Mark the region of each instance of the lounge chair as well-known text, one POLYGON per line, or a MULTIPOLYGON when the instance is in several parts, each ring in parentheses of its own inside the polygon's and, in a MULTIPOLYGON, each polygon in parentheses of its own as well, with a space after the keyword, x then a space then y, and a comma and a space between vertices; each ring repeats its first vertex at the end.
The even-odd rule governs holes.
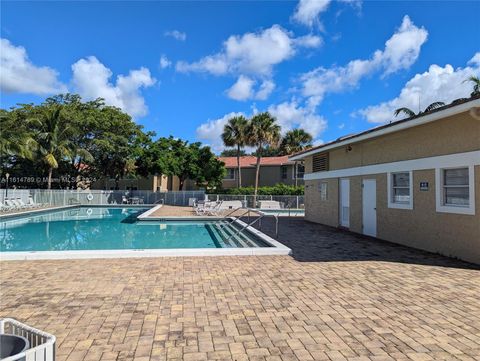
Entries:
POLYGON ((221 202, 206 202, 202 204, 201 204, 197 207, 195 209, 196 214, 201 216, 210 215, 217 215, 223 202, 219 201, 221 202))
POLYGON ((24 209, 29 209, 33 208, 33 206, 27 203, 23 202, 23 200, 21 198, 17 198, 17 202, 23 210, 24 209))
POLYGON ((5 205, 11 209, 9 210, 16 210, 20 209, 19 205, 13 200, 11 199, 5 199, 5 205))
POLYGON ((211 216, 218 216, 222 209, 223 202, 221 201, 220 200, 215 206, 207 208, 205 211, 206 215, 211 216))
POLYGON ((47 205, 46 203, 44 204, 42 204, 34 202, 33 198, 31 197, 30 196, 27 202, 27 206, 28 205, 32 208, 38 208, 43 207, 47 205))
POLYGON ((282 208, 281 205, 281 203, 277 201, 267 200, 269 201, 262 200, 258 202, 259 204, 259 208, 262 209, 275 209, 277 210, 282 208))
POLYGON ((9 211, 13 209, 15 208, 11 206, 3 203, 1 201, 0 203, 0 210, 3 211, 9 211))

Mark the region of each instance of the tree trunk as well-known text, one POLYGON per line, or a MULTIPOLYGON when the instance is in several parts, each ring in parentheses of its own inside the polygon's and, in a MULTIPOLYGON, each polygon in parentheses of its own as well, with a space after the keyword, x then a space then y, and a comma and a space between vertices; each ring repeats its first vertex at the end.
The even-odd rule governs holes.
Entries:
POLYGON ((240 156, 240 146, 237 146, 237 158, 238 176, 238 181, 237 179, 238 188, 241 188, 241 183, 242 185, 241 178, 241 173, 240 156))
POLYGON ((297 161, 295 161, 294 166, 294 184, 296 188, 298 185, 298 180, 297 176, 298 172, 298 165, 297 161))
POLYGON ((259 181, 260 168, 261 156, 261 149, 260 147, 257 151, 256 173, 255 180, 254 198, 253 203, 253 207, 256 208, 257 196, 259 181))
POLYGON ((48 178, 47 185, 47 189, 49 189, 50 191, 51 187, 52 177, 53 171, 53 167, 49 167, 48 178))

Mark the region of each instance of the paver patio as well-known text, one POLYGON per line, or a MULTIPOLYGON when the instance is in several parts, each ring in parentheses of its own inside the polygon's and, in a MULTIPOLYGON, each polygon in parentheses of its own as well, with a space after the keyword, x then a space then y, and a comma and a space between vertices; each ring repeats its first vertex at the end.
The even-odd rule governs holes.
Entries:
MULTIPOLYGON (((57 335, 57 360, 294 360, 480 360, 480 272, 478 267, 439 256, 342 232, 296 219, 283 218, 281 224, 279 240, 294 250, 293 256, 270 256, 87 260, 1 262, 1 316, 10 316, 57 335)), ((264 221, 263 229, 270 232, 273 228, 271 221, 264 221)))

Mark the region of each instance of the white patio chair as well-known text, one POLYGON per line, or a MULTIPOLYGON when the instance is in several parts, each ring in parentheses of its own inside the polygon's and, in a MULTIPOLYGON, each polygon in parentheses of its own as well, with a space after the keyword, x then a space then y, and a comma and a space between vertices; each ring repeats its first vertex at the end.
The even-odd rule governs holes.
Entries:
POLYGON ((14 200, 10 199, 5 199, 5 205, 9 207, 11 211, 12 210, 16 210, 20 209, 19 207, 14 200))
POLYGON ((223 203, 224 202, 220 201, 213 207, 205 209, 206 215, 211 216, 218 216, 222 209, 222 205, 223 203))
POLYGON ((29 209, 33 208, 30 204, 23 202, 24 201, 20 198, 17 198, 17 202, 22 208, 23 209, 29 209))
POLYGON ((47 205, 46 203, 44 204, 34 202, 33 198, 31 197, 30 196, 27 202, 27 206, 28 205, 32 208, 39 208, 47 205))
POLYGON ((13 207, 8 205, 1 202, 0 203, 0 210, 3 211, 9 211, 13 209, 13 207))
POLYGON ((195 209, 196 214, 199 215, 203 216, 204 215, 209 215, 209 212, 217 207, 222 202, 206 202, 202 204, 199 204, 195 209))

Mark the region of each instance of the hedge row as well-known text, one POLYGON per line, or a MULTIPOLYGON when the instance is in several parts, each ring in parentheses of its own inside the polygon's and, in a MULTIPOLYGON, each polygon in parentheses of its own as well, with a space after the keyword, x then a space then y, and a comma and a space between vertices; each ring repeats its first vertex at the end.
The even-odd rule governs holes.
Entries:
MULTIPOLYGON (((304 186, 297 186, 281 184, 277 184, 274 186, 267 186, 259 187, 257 194, 262 195, 304 195, 304 186)), ((209 193, 213 194, 218 194, 241 195, 254 195, 254 187, 240 187, 242 188, 221 189, 217 189, 209 193)))

